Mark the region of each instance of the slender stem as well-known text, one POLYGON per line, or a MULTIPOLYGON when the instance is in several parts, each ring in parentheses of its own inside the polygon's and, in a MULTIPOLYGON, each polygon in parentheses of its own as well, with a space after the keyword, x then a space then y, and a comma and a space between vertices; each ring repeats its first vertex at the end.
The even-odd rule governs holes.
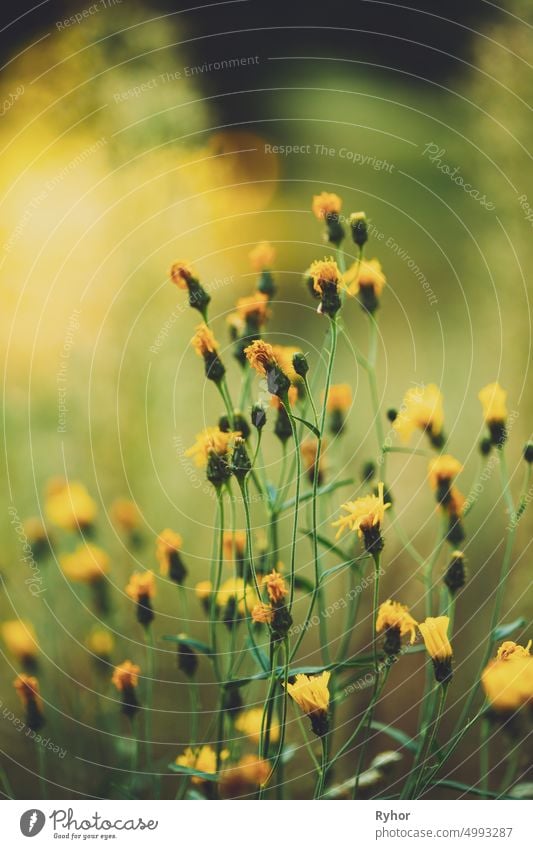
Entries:
POLYGON ((46 749, 41 744, 36 744, 37 748, 38 773, 39 777, 39 783, 42 800, 47 800, 46 762, 46 749))
MULTIPOLYGON (((436 716, 432 726, 426 748, 427 760, 431 760, 433 745, 437 735, 444 709, 448 687, 448 684, 439 684, 439 702, 436 716)), ((425 762, 422 760, 422 768, 419 773, 413 769, 415 773, 416 779, 413 795, 416 799, 418 789, 423 782, 423 778, 425 762)), ((419 751, 422 751, 422 745, 419 751)))
POLYGON ((318 771, 320 768, 320 764, 314 752, 313 751, 312 746, 301 715, 297 708, 296 714, 297 718, 297 722, 299 726, 305 745, 316 770, 318 771))
POLYGON ((189 694, 191 718, 190 729, 190 746, 194 747, 197 743, 199 739, 199 713, 200 709, 199 688, 197 680, 193 679, 189 682, 189 694))
POLYGON ((8 798, 15 799, 14 791, 7 775, 6 771, 0 766, 0 781, 3 785, 5 789, 8 798))
POLYGON ((295 588, 296 554, 296 545, 298 525, 298 518, 300 497, 301 477, 301 461, 299 437, 295 421, 292 414, 288 400, 284 405, 291 424, 292 433, 295 445, 296 463, 296 483, 294 513, 291 543, 290 572, 290 591, 288 609, 290 613, 294 600, 295 588))
POLYGON ((328 764, 329 732, 321 736, 322 755, 320 768, 318 772, 318 776, 313 799, 318 800, 322 797, 324 790, 328 764))
POLYGON ((217 602, 221 579, 223 558, 224 507, 223 500, 223 493, 221 489, 217 489, 217 501, 218 509, 217 513, 218 527, 218 553, 212 564, 213 581, 212 592, 210 602, 209 630, 210 632, 210 643, 213 653, 213 664, 217 680, 220 684, 221 679, 221 675, 217 649, 217 602))
POLYGON ((233 428, 234 418, 234 412, 232 406, 226 379, 224 376, 216 385, 223 400, 227 413, 230 426, 233 428))
POLYGON ((376 626, 377 622, 379 603, 379 583, 381 568, 381 553, 379 552, 373 556, 374 564, 374 577, 373 600, 372 623, 372 638, 373 654, 374 670, 376 675, 379 675, 378 652, 378 638, 376 626))
POLYGON ((488 797, 488 793, 490 789, 489 784, 490 760, 490 722, 485 716, 480 723, 480 741, 479 752, 480 774, 480 788, 484 797, 488 797))

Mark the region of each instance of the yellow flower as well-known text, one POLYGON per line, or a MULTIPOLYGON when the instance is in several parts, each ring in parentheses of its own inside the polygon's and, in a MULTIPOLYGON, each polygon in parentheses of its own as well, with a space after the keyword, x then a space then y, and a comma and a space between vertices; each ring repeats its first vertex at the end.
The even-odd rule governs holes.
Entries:
POLYGON ((87 543, 78 546, 73 553, 61 555, 59 559, 61 567, 67 578, 73 581, 85 583, 94 583, 102 580, 109 571, 109 565, 110 561, 108 555, 99 547, 91 543, 87 543))
POLYGON ((341 508, 347 513, 331 524, 334 527, 338 527, 337 538, 346 530, 357 531, 359 538, 363 538, 366 532, 370 532, 374 528, 379 530, 384 518, 384 513, 392 505, 384 503, 384 482, 378 482, 378 495, 369 495, 344 503, 341 508))
POLYGON ((52 523, 65 530, 77 530, 92 525, 96 517, 97 511, 96 505, 83 484, 74 481, 69 483, 63 479, 54 479, 47 485, 45 508, 47 516, 52 523))
POLYGON ((141 671, 140 667, 129 660, 125 660, 122 664, 117 665, 114 669, 111 681, 118 691, 122 691, 138 687, 139 675, 141 671))
POLYGON ((279 366, 286 376, 288 377, 292 384, 301 383, 301 378, 294 369, 293 362, 293 358, 296 353, 302 353, 300 348, 292 346, 272 345, 275 358, 279 366))
POLYGON ((134 572, 131 576, 128 584, 125 589, 127 595, 136 602, 141 602, 147 598, 150 599, 154 597, 156 593, 154 572, 147 570, 143 572, 134 572))
POLYGON ((40 689, 38 679, 33 676, 29 676, 25 674, 19 674, 13 683, 13 685, 24 707, 26 708, 33 703, 39 712, 42 713, 42 700, 40 696, 40 689))
POLYGON ((481 678, 483 688, 493 710, 497 713, 506 713, 513 712, 525 705, 533 703, 533 657, 529 652, 531 640, 525 648, 509 641, 503 643, 498 650, 496 658, 490 661, 483 671, 481 678))
POLYGON ((387 279, 383 273, 381 264, 376 258, 366 261, 362 261, 356 260, 343 276, 342 281, 349 294, 353 296, 357 295, 361 289, 369 288, 373 290, 375 297, 380 298, 387 279))
POLYGON ((334 259, 332 257, 322 260, 317 260, 312 263, 308 272, 313 281, 313 288, 317 295, 322 296, 324 292, 324 288, 329 285, 338 286, 340 279, 340 273, 337 264, 334 259))
POLYGON ((46 529, 39 517, 30 517, 24 521, 24 531, 29 541, 32 545, 47 543, 48 541, 48 535, 46 529))
POLYGON ((452 648, 447 636, 449 624, 449 616, 440 616, 438 617, 429 617, 422 623, 418 626, 424 640, 425 645, 430 657, 434 660, 445 660, 451 657, 453 653, 452 648))
MULTIPOLYGON (((312 484, 314 478, 317 452, 318 444, 316 439, 308 438, 303 441, 300 447, 305 470, 308 474, 309 479, 312 484)), ((321 484, 323 480, 325 469, 325 457, 324 452, 327 444, 326 440, 323 440, 319 464, 318 477, 318 483, 321 484)))
POLYGON ((2 623, 1 628, 2 637, 9 652, 23 664, 32 664, 35 660, 39 652, 36 634, 33 626, 30 622, 23 620, 13 620, 2 623))
POLYGON ((497 381, 486 386, 479 392, 478 396, 482 405, 484 419, 487 424, 506 422, 508 413, 506 405, 507 392, 500 386, 497 381))
MULTIPOLYGON (((213 776, 216 772, 216 752, 208 745, 195 748, 187 747, 182 754, 176 758, 175 763, 179 766, 197 770, 213 776)), ((190 782, 196 785, 202 785, 205 780, 198 776, 193 776, 190 782)), ((221 751, 221 759, 226 760, 229 755, 227 750, 221 751)))
POLYGON ((513 659, 517 657, 530 657, 530 650, 532 643, 531 639, 525 647, 518 644, 512 641, 506 641, 498 648, 497 655, 497 660, 504 660, 513 659))
POLYGON ((251 367, 261 375, 266 376, 267 371, 278 365, 273 348, 270 344, 258 339, 253 341, 251 345, 245 348, 244 352, 251 367))
MULTIPOLYGON (((263 708, 252 708, 240 713, 235 722, 235 729, 249 738, 252 742, 257 743, 260 741, 263 713, 263 708)), ((279 723, 274 720, 271 725, 270 732, 270 740, 274 743, 279 740, 280 732, 280 728, 279 723)))
POLYGON ((237 764, 223 770, 221 777, 221 793, 224 798, 237 798, 255 792, 256 788, 265 784, 271 774, 271 768, 269 762, 259 758, 256 755, 248 754, 243 756, 237 764))
POLYGON ((130 533, 136 530, 141 525, 141 518, 139 510, 136 504, 131 500, 123 498, 118 498, 111 504, 110 511, 111 517, 115 525, 124 532, 130 533))
POLYGON ((325 219, 328 215, 334 214, 338 215, 342 207, 342 199, 336 194, 323 191, 321 194, 313 196, 312 205, 312 211, 317 219, 321 220, 325 219))
POLYGON ((422 623, 418 626, 421 633, 427 650, 433 662, 436 680, 443 684, 449 682, 452 676, 451 662, 453 653, 447 634, 450 620, 448 616, 441 616, 437 617, 429 617, 422 623))
POLYGON ((242 559, 245 555, 247 543, 247 536, 245 530, 236 530, 235 532, 229 531, 224 531, 223 536, 223 546, 224 556, 226 560, 233 560, 234 556, 238 559, 242 559))
POLYGON ((187 289, 188 282, 191 278, 196 276, 189 261, 180 260, 173 263, 170 270, 170 277, 172 282, 181 289, 187 289))
POLYGON ((255 246, 249 253, 249 258, 251 266, 254 271, 259 272, 271 268, 275 258, 276 252, 272 245, 267 241, 262 241, 255 246))
POLYGON ((287 688, 289 694, 299 707, 311 720, 313 731, 320 737, 328 731, 328 721, 327 717, 329 708, 330 696, 328 685, 330 677, 330 671, 324 671, 320 675, 310 676, 303 674, 296 674, 294 683, 288 683, 287 688))
POLYGON ((461 463, 451 455, 445 454, 431 460, 428 467, 428 476, 431 487, 436 490, 442 482, 448 483, 462 471, 463 467, 461 463))
POLYGON ((335 384, 330 387, 326 407, 328 412, 346 412, 350 409, 352 402, 352 390, 350 384, 335 384))
POLYGON ((389 599, 380 605, 376 622, 376 632, 381 632, 390 629, 397 629, 400 636, 410 635, 410 643, 413 644, 416 637, 416 630, 417 622, 410 614, 407 606, 389 599))
POLYGON ((239 577, 232 577, 224 582, 220 587, 217 597, 217 605, 224 609, 232 597, 236 599, 237 605, 237 609, 240 615, 244 616, 246 612, 252 609, 257 600, 257 596, 254 589, 249 585, 246 586, 246 595, 244 580, 239 577))
POLYGON ((209 599, 212 592, 212 583, 208 580, 203 580, 205 581, 198 582, 195 587, 195 593, 198 599, 202 601, 209 599))
POLYGON ((273 620, 274 612, 271 605, 262 603, 259 603, 254 605, 251 612, 251 617, 254 622, 260 624, 271 624, 273 620))
POLYGON ((241 435, 240 432, 223 432, 217 427, 207 427, 200 433, 196 435, 196 443, 184 453, 186 457, 194 457, 195 463, 198 467, 206 466, 211 451, 220 456, 226 455, 232 446, 235 438, 241 435))
MULTIPOLYGON (((170 529, 166 529, 161 532, 157 539, 156 548, 156 558, 159 564, 161 574, 166 577, 171 571, 172 562, 176 554, 180 552, 183 541, 181 536, 177 533, 170 529)), ((178 571, 184 571, 183 565, 178 571)))
POLYGON ((236 313, 242 322, 252 322, 255 327, 262 327, 266 322, 270 316, 270 311, 268 307, 269 299, 267 295, 258 291, 252 295, 238 299, 236 305, 236 313))
POLYGON ((217 352, 218 348, 218 344, 213 333, 205 323, 202 323, 196 327, 195 334, 190 341, 198 356, 204 357, 208 354, 213 354, 217 352))
POLYGON ((112 634, 109 630, 99 627, 95 627, 90 632, 86 640, 86 645, 90 652, 99 658, 106 659, 112 654, 114 647, 114 639, 112 634))
POLYGON ((412 387, 407 391, 400 411, 393 424, 401 439, 404 443, 408 442, 412 434, 417 428, 428 433, 433 439, 441 434, 444 420, 443 401, 439 388, 433 383, 423 387, 412 387))
POLYGON ((281 603, 289 591, 284 578, 280 573, 273 569, 271 573, 263 577, 263 586, 266 587, 267 593, 269 598, 272 603, 277 604, 281 603))

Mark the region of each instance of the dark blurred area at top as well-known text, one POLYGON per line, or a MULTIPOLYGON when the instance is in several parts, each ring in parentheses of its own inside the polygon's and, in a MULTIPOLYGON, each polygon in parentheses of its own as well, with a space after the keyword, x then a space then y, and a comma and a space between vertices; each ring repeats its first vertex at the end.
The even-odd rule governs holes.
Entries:
MULTIPOLYGON (((366 63, 369 74, 393 72, 399 81, 403 73, 413 75, 404 79, 412 86, 417 84, 416 76, 445 84, 468 70, 475 35, 492 19, 505 14, 496 6, 483 0, 406 0, 405 4, 380 0, 326 0, 319 2, 296 0, 242 0, 212 3, 162 0, 63 0, 16 0, 15 4, 2 3, 0 10, 0 57, 2 65, 46 32, 56 30, 55 23, 97 3, 108 5, 107 14, 113 16, 113 4, 123 12, 130 8, 141 9, 146 21, 161 15, 170 15, 169 20, 184 24, 185 50, 188 64, 200 64, 235 57, 259 55, 260 61, 240 69, 201 75, 201 85, 206 96, 244 89, 260 89, 274 84, 283 85, 283 64, 265 61, 268 56, 332 57, 366 63)), ((231 120, 236 98, 225 97, 218 104, 220 112, 231 120)))

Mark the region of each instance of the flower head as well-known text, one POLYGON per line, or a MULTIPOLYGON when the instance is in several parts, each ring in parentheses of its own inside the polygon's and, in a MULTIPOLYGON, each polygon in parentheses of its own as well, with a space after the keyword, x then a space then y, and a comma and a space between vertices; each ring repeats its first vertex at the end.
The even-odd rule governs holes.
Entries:
POLYGON ((448 484, 462 471, 463 467, 461 463, 451 455, 445 454, 431 460, 428 467, 428 476, 430 484, 435 491, 444 483, 448 484))
POLYGON ((174 581, 179 584, 183 583, 187 573, 180 554, 183 542, 182 537, 177 533, 170 529, 166 529, 161 532, 157 539, 156 548, 156 555, 160 568, 161 574, 165 577, 169 577, 174 581))
MULTIPOLYGON (((314 438, 308 438, 303 441, 300 447, 305 469, 308 475, 310 482, 313 483, 315 472, 318 447, 318 441, 314 438)), ((323 481, 325 466, 325 459, 324 450, 326 446, 325 439, 322 443, 322 450, 320 455, 318 473, 318 484, 320 485, 323 481)))
POLYGON ((112 633, 107 629, 96 626, 96 627, 92 629, 87 638, 85 643, 90 652, 94 654, 98 658, 105 659, 109 658, 113 651, 114 647, 114 639, 112 633))
POLYGON ((433 662, 436 680, 440 683, 447 683, 452 677, 451 663, 453 652, 447 634, 450 620, 448 616, 441 616, 437 617, 429 617, 422 623, 418 626, 423 638, 426 649, 433 662))
POLYGON ((0 631, 4 642, 9 652, 22 663, 30 668, 33 665, 39 652, 35 630, 33 626, 30 622, 23 620, 4 621, 0 627, 0 631))
POLYGON ((203 580, 205 581, 198 582, 195 587, 195 593, 198 599, 202 601, 209 598, 212 592, 212 583, 208 580, 203 580))
POLYGON ((198 467, 206 466, 209 459, 209 455, 213 453, 221 457, 227 455, 234 442, 235 438, 241 435, 240 432, 226 431, 222 431, 217 427, 207 427, 203 431, 196 435, 196 443, 184 453, 186 457, 194 457, 195 463, 198 467))
POLYGON ((257 596, 254 589, 248 584, 245 585, 243 578, 233 577, 222 583, 218 592, 216 600, 217 604, 220 608, 225 608, 230 603, 235 603, 238 612, 242 617, 251 609, 257 601, 257 596))
POLYGON ((269 762, 252 754, 247 754, 242 757, 236 765, 226 767, 223 771, 221 777, 221 793, 224 798, 232 798, 241 797, 255 792, 258 786, 264 786, 271 774, 271 767, 269 762))
POLYGON ((131 500, 123 498, 119 498, 114 501, 110 508, 110 512, 112 520, 119 529, 126 533, 131 533, 137 530, 141 524, 141 517, 138 506, 131 500))
POLYGON ((123 691, 138 687, 139 675, 141 671, 140 667, 129 660, 125 660, 124 662, 116 666, 114 669, 111 681, 118 691, 123 691))
POLYGON ((218 349, 218 344, 212 331, 205 323, 201 323, 196 329, 191 341, 192 345, 198 356, 203 357, 209 354, 215 354, 218 349))
POLYGON ((61 567, 66 577, 73 581, 91 584, 102 581, 109 571, 109 566, 110 560, 108 555, 99 547, 90 543, 86 543, 78 546, 72 553, 61 555, 59 559, 61 567))
POLYGON ((229 561, 235 559, 242 559, 245 555, 247 543, 247 538, 246 531, 242 530, 236 530, 235 532, 231 531, 224 531, 223 536, 223 550, 225 559, 229 561))
POLYGON ((312 212, 318 220, 323 220, 332 215, 338 215, 340 213, 342 206, 342 199, 336 194, 323 191, 322 193, 313 197, 312 204, 312 212))
MULTIPOLYGON (((407 606, 390 599, 380 605, 376 622, 376 632, 391 631, 396 631, 398 638, 409 635, 411 644, 415 642, 417 621, 410 614, 407 606)), ((387 653, 397 654, 399 648, 399 639, 397 639, 398 647, 396 651, 387 653)))
POLYGON ((189 281, 196 277, 195 273, 189 261, 180 260, 173 263, 170 270, 170 277, 172 282, 181 289, 187 289, 189 281))
POLYGON ((267 295, 261 292, 257 292, 252 295, 244 297, 238 299, 236 305, 236 314, 243 322, 251 324, 251 326, 257 329, 263 326, 270 316, 270 311, 268 307, 269 299, 267 295))
POLYGON ((482 686, 493 711, 497 714, 509 714, 519 709, 525 705, 533 703, 533 657, 530 653, 531 640, 525 648, 511 641, 506 641, 499 647, 496 658, 490 661, 483 671, 481 678, 482 686))
POLYGON ((376 258, 366 261, 356 261, 343 276, 343 283, 350 295, 354 296, 359 295, 360 299, 362 305, 371 312, 374 312, 378 305, 381 294, 386 283, 386 278, 383 273, 381 264, 376 258))
POLYGON ((251 367, 261 375, 266 376, 268 371, 278 365, 273 348, 270 344, 259 339, 253 341, 251 345, 246 348, 244 352, 251 367))
MULTIPOLYGON (((251 708, 241 713, 235 722, 235 729, 243 734, 253 742, 258 743, 261 737, 261 733, 263 713, 263 707, 251 708)), ((279 740, 280 732, 280 728, 279 723, 274 720, 271 725, 270 730, 270 740, 274 743, 279 740)))
POLYGON ((271 624, 274 617, 274 610, 270 604, 258 603, 252 608, 251 615, 253 622, 260 624, 271 624))
POLYGON ((272 346, 275 358, 279 366, 283 372, 289 379, 293 385, 296 384, 301 383, 299 375, 294 369, 293 360, 294 355, 302 352, 298 347, 290 346, 275 345, 272 346))
POLYGON ((482 406, 484 419, 488 425, 494 422, 505 422, 507 418, 508 413, 506 405, 507 393, 499 384, 497 381, 486 386, 479 392, 478 396, 482 406))
POLYGON ((13 685, 23 705, 27 710, 33 706, 37 709, 39 713, 42 713, 42 700, 40 694, 39 680, 35 677, 24 674, 19 674, 13 683, 13 685))
POLYGON ((147 599, 152 599, 156 593, 154 572, 148 570, 141 572, 134 572, 131 576, 128 584, 125 589, 127 595, 136 602, 140 603, 147 599))
POLYGON ((434 444, 440 444, 444 417, 442 396, 438 387, 434 384, 428 384, 427 386, 421 387, 416 386, 409 389, 405 395, 401 410, 393 422, 393 426, 404 443, 408 442, 412 434, 417 428, 427 433, 434 444))
POLYGON ((345 502, 341 507, 346 513, 331 525, 338 528, 336 539, 346 530, 357 531, 359 538, 364 540, 368 551, 380 551, 379 542, 381 538, 380 531, 385 511, 391 506, 389 502, 384 504, 384 482, 378 482, 378 495, 367 495, 352 501, 345 502))
MULTIPOLYGON (((176 758, 175 763, 180 766, 196 770, 213 776, 216 772, 216 753, 208 744, 197 748, 187 747, 181 755, 176 758)), ((196 785, 200 785, 204 784, 205 780, 198 776, 192 776, 191 783, 196 785)), ((221 754, 221 759, 224 760, 229 756, 228 750, 223 750, 221 754)))
POLYGON ((497 649, 497 660, 505 660, 514 659, 518 657, 530 657, 530 651, 532 643, 531 639, 525 647, 518 644, 512 641, 506 641, 497 649))
POLYGON ((84 485, 76 481, 68 482, 63 479, 54 479, 47 485, 45 508, 47 516, 52 523, 65 530, 73 531, 89 527, 93 524, 97 513, 96 505, 84 485))
POLYGON ((308 271, 309 278, 312 280, 313 290, 313 294, 321 300, 318 309, 318 313, 327 315, 331 318, 335 317, 341 307, 342 303, 339 291, 339 287, 341 280, 341 276, 337 264, 332 257, 321 260, 317 260, 312 263, 308 271))
POLYGON ((313 730, 317 736, 322 736, 328 731, 328 716, 330 697, 328 686, 330 675, 330 671, 324 671, 320 675, 310 676, 303 674, 297 674, 293 683, 288 683, 287 688, 289 694, 300 708, 311 720, 313 730))
POLYGON ((268 269, 271 269, 275 259, 276 252, 272 245, 267 241, 262 241, 255 246, 249 253, 249 258, 252 269, 257 272, 261 272, 268 269))
POLYGON ((289 591, 285 580, 281 574, 274 569, 273 569, 271 573, 263 577, 263 585, 266 589, 268 597, 273 604, 280 604, 288 594, 289 591))
POLYGON ((338 412, 346 413, 350 409, 352 402, 352 390, 350 384, 335 384, 330 387, 326 406, 327 412, 331 413, 338 412))

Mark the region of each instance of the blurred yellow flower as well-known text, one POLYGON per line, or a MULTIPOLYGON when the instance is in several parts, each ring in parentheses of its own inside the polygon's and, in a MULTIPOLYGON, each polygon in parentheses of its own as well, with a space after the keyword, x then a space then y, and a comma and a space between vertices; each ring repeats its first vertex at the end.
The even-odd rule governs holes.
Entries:
MULTIPOLYGON (((241 712, 235 722, 235 729, 245 735, 254 743, 258 743, 261 737, 261 732, 263 713, 263 708, 259 707, 249 709, 241 712)), ((278 722, 274 720, 271 725, 270 734, 271 741, 275 743, 279 740, 280 732, 280 727, 278 722)))
POLYGON ((326 407, 328 412, 346 412, 350 409, 352 402, 352 387, 348 384, 335 384, 330 386, 326 407))
POLYGON ((83 484, 75 481, 69 483, 63 479, 53 479, 47 486, 46 493, 45 508, 47 516, 52 523, 65 530, 76 530, 85 528, 93 524, 97 513, 96 505, 83 484))
POLYGON ((342 277, 342 281, 349 294, 353 296, 357 295, 362 288, 371 288, 378 299, 381 295, 387 279, 383 273, 381 264, 378 259, 374 258, 370 260, 355 261, 342 277))
POLYGON ((114 638, 112 633, 108 630, 99 626, 95 626, 90 632, 86 639, 85 643, 90 652, 100 659, 108 659, 112 654, 114 647, 114 638))
POLYGON ((136 688, 138 686, 139 676, 141 671, 140 667, 129 660, 126 660, 115 667, 111 680, 113 685, 120 691, 136 688))
POLYGON ((275 259, 276 252, 272 245, 267 241, 262 241, 255 246, 249 253, 249 258, 252 269, 257 272, 261 272, 268 269, 271 269, 275 259))
POLYGON ((342 200, 337 194, 324 191, 318 195, 313 196, 312 205, 312 211, 316 218, 320 220, 325 219, 328 215, 340 213, 342 206, 342 200))
MULTIPOLYGON (((216 772, 216 753, 208 744, 197 748, 187 747, 182 754, 175 758, 175 763, 179 766, 194 769, 213 776, 216 772)), ((198 776, 192 776, 191 783, 197 785, 203 784, 205 780, 198 776)), ((230 754, 227 750, 221 751, 221 760, 225 761, 230 754)))
POLYGON ((408 442, 412 434, 417 428, 423 431, 427 431, 431 437, 438 437, 441 433, 444 421, 443 399, 439 389, 434 383, 421 387, 416 386, 410 388, 405 395, 400 411, 394 421, 393 426, 404 443, 408 442))
POLYGON ((101 581, 109 571, 110 559, 106 552, 99 547, 91 543, 81 544, 71 553, 60 555, 59 560, 62 569, 67 578, 75 582, 90 583, 101 581))
POLYGON ((131 500, 124 498, 118 498, 111 504, 110 513, 113 523, 122 531, 126 533, 131 533, 140 527, 141 523, 141 516, 138 506, 131 500))
POLYGON ((223 550, 225 559, 229 561, 233 560, 234 556, 238 559, 242 559, 245 555, 247 543, 247 538, 246 531, 242 530, 236 530, 235 532, 229 531, 223 531, 223 550))
POLYGON ((482 406, 484 420, 489 424, 496 422, 504 422, 507 418, 508 413, 506 405, 507 393, 499 384, 498 382, 494 382, 481 389, 478 396, 482 406))
POLYGON ((237 577, 232 577, 222 583, 218 592, 216 601, 218 606, 222 608, 226 607, 231 598, 234 598, 237 603, 237 609, 240 615, 244 616, 247 611, 251 610, 258 600, 255 590, 248 584, 246 587, 246 595, 245 592, 245 586, 243 578, 237 577))
POLYGON ((192 338, 191 343, 198 356, 203 357, 207 354, 212 353, 216 353, 219 347, 214 335, 210 328, 205 323, 201 323, 196 329, 195 334, 192 338))
POLYGON ((531 640, 525 648, 510 641, 502 644, 498 650, 496 658, 490 661, 483 671, 481 678, 482 685, 486 696, 493 710, 497 713, 509 713, 519 709, 525 705, 533 703, 533 657, 529 652, 531 640))
POLYGON ((191 278, 195 278, 196 275, 189 261, 179 260, 172 264, 170 271, 170 279, 175 285, 184 290, 188 288, 188 282, 191 278))
POLYGON ((0 627, 3 640, 9 652, 23 664, 30 664, 34 662, 39 652, 35 630, 33 626, 29 621, 23 620, 14 620, 4 622, 0 627))
POLYGON ((428 468, 428 477, 430 484, 433 489, 437 490, 441 484, 448 484, 453 479, 462 471, 463 467, 461 463, 451 455, 445 454, 430 460, 428 468))
POLYGON ((156 593, 155 581, 155 577, 153 572, 148 569, 143 572, 134 572, 131 576, 128 584, 125 589, 126 594, 133 600, 137 602, 141 602, 146 599, 150 599, 154 597, 156 593))

